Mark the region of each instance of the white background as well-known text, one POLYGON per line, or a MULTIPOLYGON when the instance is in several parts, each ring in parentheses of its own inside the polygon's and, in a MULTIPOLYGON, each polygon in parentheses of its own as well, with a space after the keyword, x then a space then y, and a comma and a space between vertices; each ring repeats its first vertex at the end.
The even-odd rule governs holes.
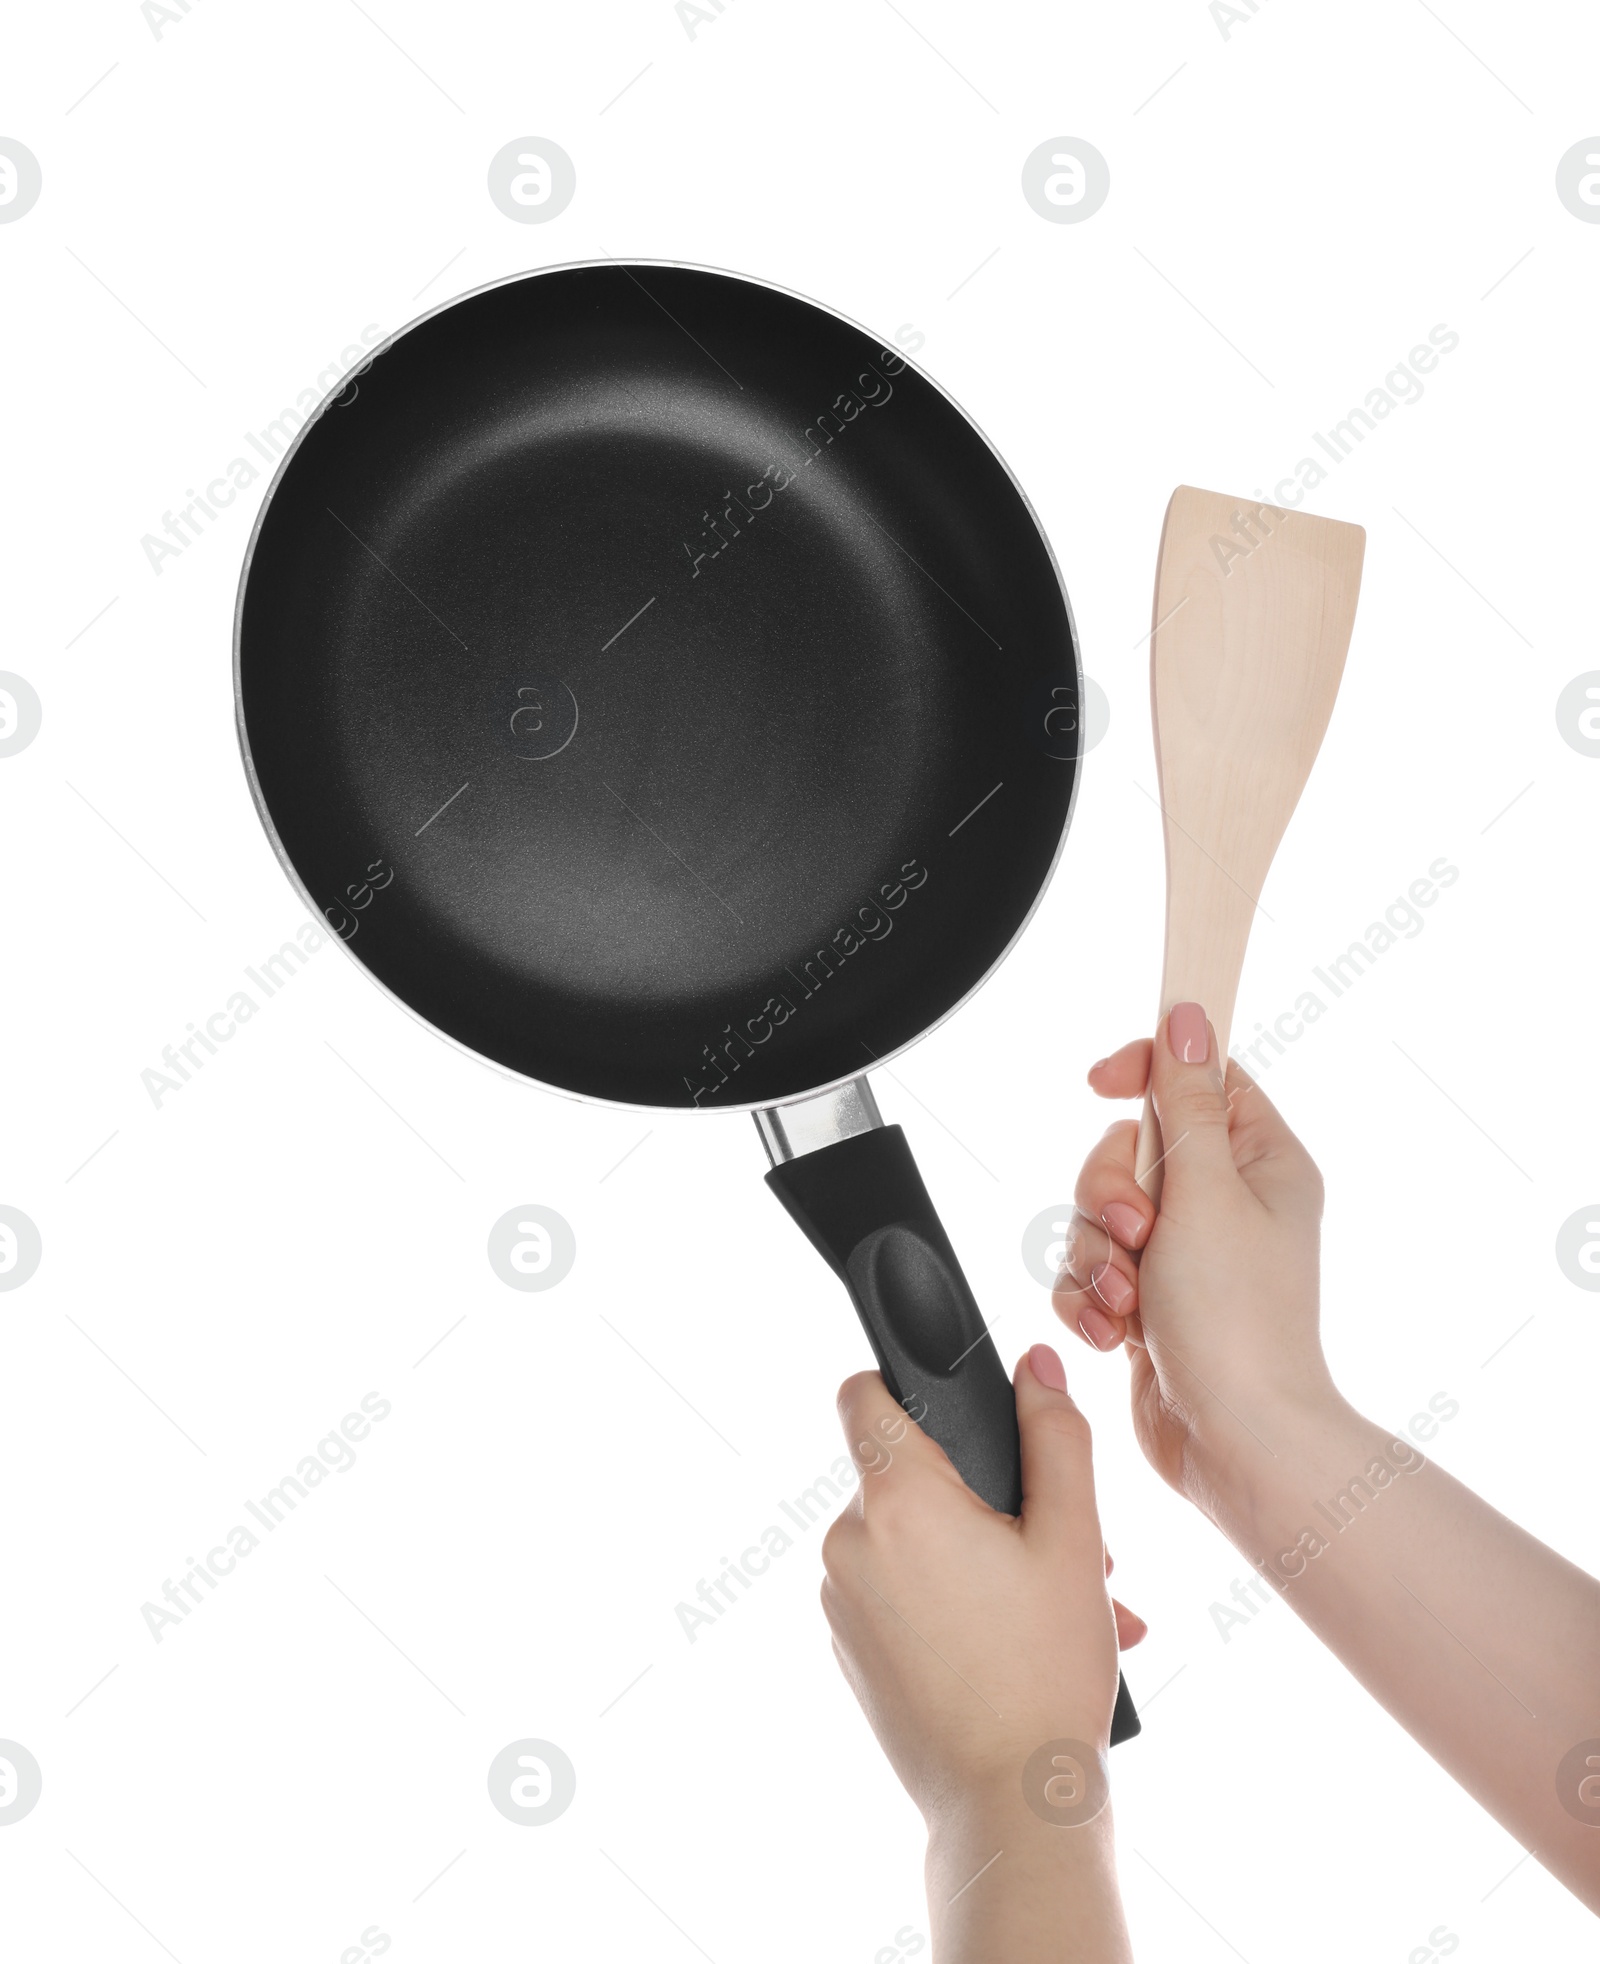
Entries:
MULTIPOLYGON (((8 1953, 30 1959, 337 1960, 377 1926, 395 1961, 496 1956, 871 1960, 924 1929, 919 1826, 836 1671, 817 1601, 819 1527, 691 1647, 673 1609, 840 1453, 832 1392, 867 1354, 844 1297, 765 1192, 751 1124, 586 1109, 492 1074, 407 1019, 331 944, 159 1111, 139 1079, 305 917, 255 820, 232 734, 229 644, 236 577, 266 475, 158 577, 139 543, 373 323, 386 333, 453 293, 539 263, 631 254, 734 267, 810 294, 881 333, 921 332, 920 363, 971 411, 1019 475, 1052 538, 1110 715, 1056 880, 1019 951, 965 1012, 882 1077, 1008 1359, 1054 1326, 1019 1244, 1103 1126, 1084 1067, 1150 1022, 1159 971, 1161 871, 1142 640, 1162 508, 1180 480, 1252 494, 1277 482, 1439 322, 1461 343, 1308 502, 1369 529, 1365 588, 1344 687, 1316 775, 1270 877, 1237 1027, 1275 1016, 1441 854, 1460 880, 1264 1079, 1327 1173, 1327 1347, 1351 1399, 1396 1426, 1441 1392, 1460 1403, 1433 1456, 1577 1562, 1600 1566, 1592 1477, 1597 1304, 1557 1268, 1556 1230, 1595 1197, 1594 818, 1600 766, 1561 740, 1555 698, 1596 657, 1593 322, 1600 235, 1557 201, 1556 160, 1596 127, 1597 23, 1578 9, 1269 0, 1225 37, 1200 0, 1109 9, 735 0, 691 37, 667 0, 560 8, 201 0, 157 37, 131 0, 11 11, 0 35, 0 127, 41 159, 41 202, 0 236, 6 347, 6 667, 40 692, 43 734, 0 766, 8 953, 0 1194, 43 1232, 38 1274, 0 1301, 0 1728, 42 1764, 43 1800, 0 1838, 8 1953), (371 1391, 393 1403, 358 1454, 157 1646, 139 1611, 371 1391), (487 1803, 490 1757, 527 1735, 555 1740, 578 1767, 577 1802, 548 1828, 518 1829, 487 1803), (524 134, 558 141, 577 164, 573 204, 546 226, 511 223, 485 193, 488 158, 524 134), (1110 160, 1111 197, 1087 223, 1046 224, 1020 194, 1022 159, 1059 135, 1086 137, 1110 160), (578 1263, 556 1291, 513 1293, 484 1257, 490 1224, 535 1200, 574 1224, 578 1263)), ((1467 1960, 1580 1955, 1592 1920, 1389 1722, 1276 1601, 1224 1643, 1211 1613, 1245 1563, 1144 1467, 1125 1422, 1123 1361, 1062 1344, 1096 1431, 1100 1494, 1121 1593, 1152 1625, 1128 1671, 1147 1730, 1113 1757, 1123 1887, 1140 1957, 1404 1961, 1447 1929, 1467 1960)))

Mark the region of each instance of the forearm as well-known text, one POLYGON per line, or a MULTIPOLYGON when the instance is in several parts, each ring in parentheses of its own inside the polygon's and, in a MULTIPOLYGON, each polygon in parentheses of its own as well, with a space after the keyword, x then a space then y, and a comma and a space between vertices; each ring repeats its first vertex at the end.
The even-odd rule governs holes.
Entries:
POLYGON ((1581 1899, 1600 1911, 1600 1832, 1571 1813, 1585 1770, 1570 1758, 1581 1742, 1600 1740, 1600 1585, 1334 1394, 1292 1417, 1260 1417, 1253 1443, 1226 1420, 1190 1455, 1190 1493, 1277 1592, 1420 1744, 1581 1899))
POLYGON ((931 1830, 925 1868, 934 1964, 1131 1964, 1132 1957, 1118 1890, 1109 1806, 1081 1826, 1059 1826, 1041 1819, 1025 1805, 1019 1781, 1015 1792, 971 1809, 931 1830))

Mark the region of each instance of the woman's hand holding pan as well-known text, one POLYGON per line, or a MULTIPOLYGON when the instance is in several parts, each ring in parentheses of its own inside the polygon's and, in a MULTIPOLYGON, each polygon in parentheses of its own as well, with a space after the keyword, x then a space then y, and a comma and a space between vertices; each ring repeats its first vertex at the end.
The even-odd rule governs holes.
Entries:
POLYGON ((928 1824, 927 1882, 934 1957, 942 1964, 1122 1963, 1131 1956, 1116 1891, 1106 1750, 1118 1675, 1118 1651, 1145 1635, 1143 1622, 1112 1600, 1095 1500, 1089 1427, 1068 1394, 1060 1358, 1038 1345, 1015 1372, 1024 1497, 1020 1519, 996 1512, 970 1491, 940 1447, 904 1415, 875 1372, 852 1377, 840 1390, 840 1418, 862 1476, 856 1494, 825 1536, 823 1601, 839 1661, 887 1756, 928 1824))

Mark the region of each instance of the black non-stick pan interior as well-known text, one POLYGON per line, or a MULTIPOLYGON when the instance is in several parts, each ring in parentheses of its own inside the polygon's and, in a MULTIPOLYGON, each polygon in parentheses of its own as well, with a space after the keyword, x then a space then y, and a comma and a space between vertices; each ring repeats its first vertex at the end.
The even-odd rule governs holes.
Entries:
POLYGON ((644 264, 565 269, 504 283, 451 305, 402 334, 302 435, 263 513, 241 597, 238 646, 242 737, 267 816, 301 884, 379 981, 446 1034, 501 1065, 557 1088, 625 1104, 712 1108, 773 1103, 858 1073, 934 1024, 985 976, 1026 920, 1058 851, 1074 788, 1077 661, 1068 611, 1047 546, 1010 474, 948 398, 858 328, 794 296, 730 276, 644 264))

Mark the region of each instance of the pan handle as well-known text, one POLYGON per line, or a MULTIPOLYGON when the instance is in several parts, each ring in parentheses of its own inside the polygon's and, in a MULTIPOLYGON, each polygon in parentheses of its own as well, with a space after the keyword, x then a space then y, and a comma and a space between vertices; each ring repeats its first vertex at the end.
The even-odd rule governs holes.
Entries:
MULTIPOLYGON (((1013 1389, 899 1126, 883 1126, 865 1079, 833 1097, 810 1136, 794 1124, 795 1106, 761 1113, 756 1118, 774 1162, 766 1182, 851 1294, 889 1392, 945 1451, 970 1488, 996 1510, 1017 1515, 1021 1508, 1020 1450, 1013 1389), (814 1143, 819 1129, 827 1131, 828 1143, 814 1143)), ((1142 1729, 1121 1676, 1109 1740, 1118 1744, 1142 1729)))

